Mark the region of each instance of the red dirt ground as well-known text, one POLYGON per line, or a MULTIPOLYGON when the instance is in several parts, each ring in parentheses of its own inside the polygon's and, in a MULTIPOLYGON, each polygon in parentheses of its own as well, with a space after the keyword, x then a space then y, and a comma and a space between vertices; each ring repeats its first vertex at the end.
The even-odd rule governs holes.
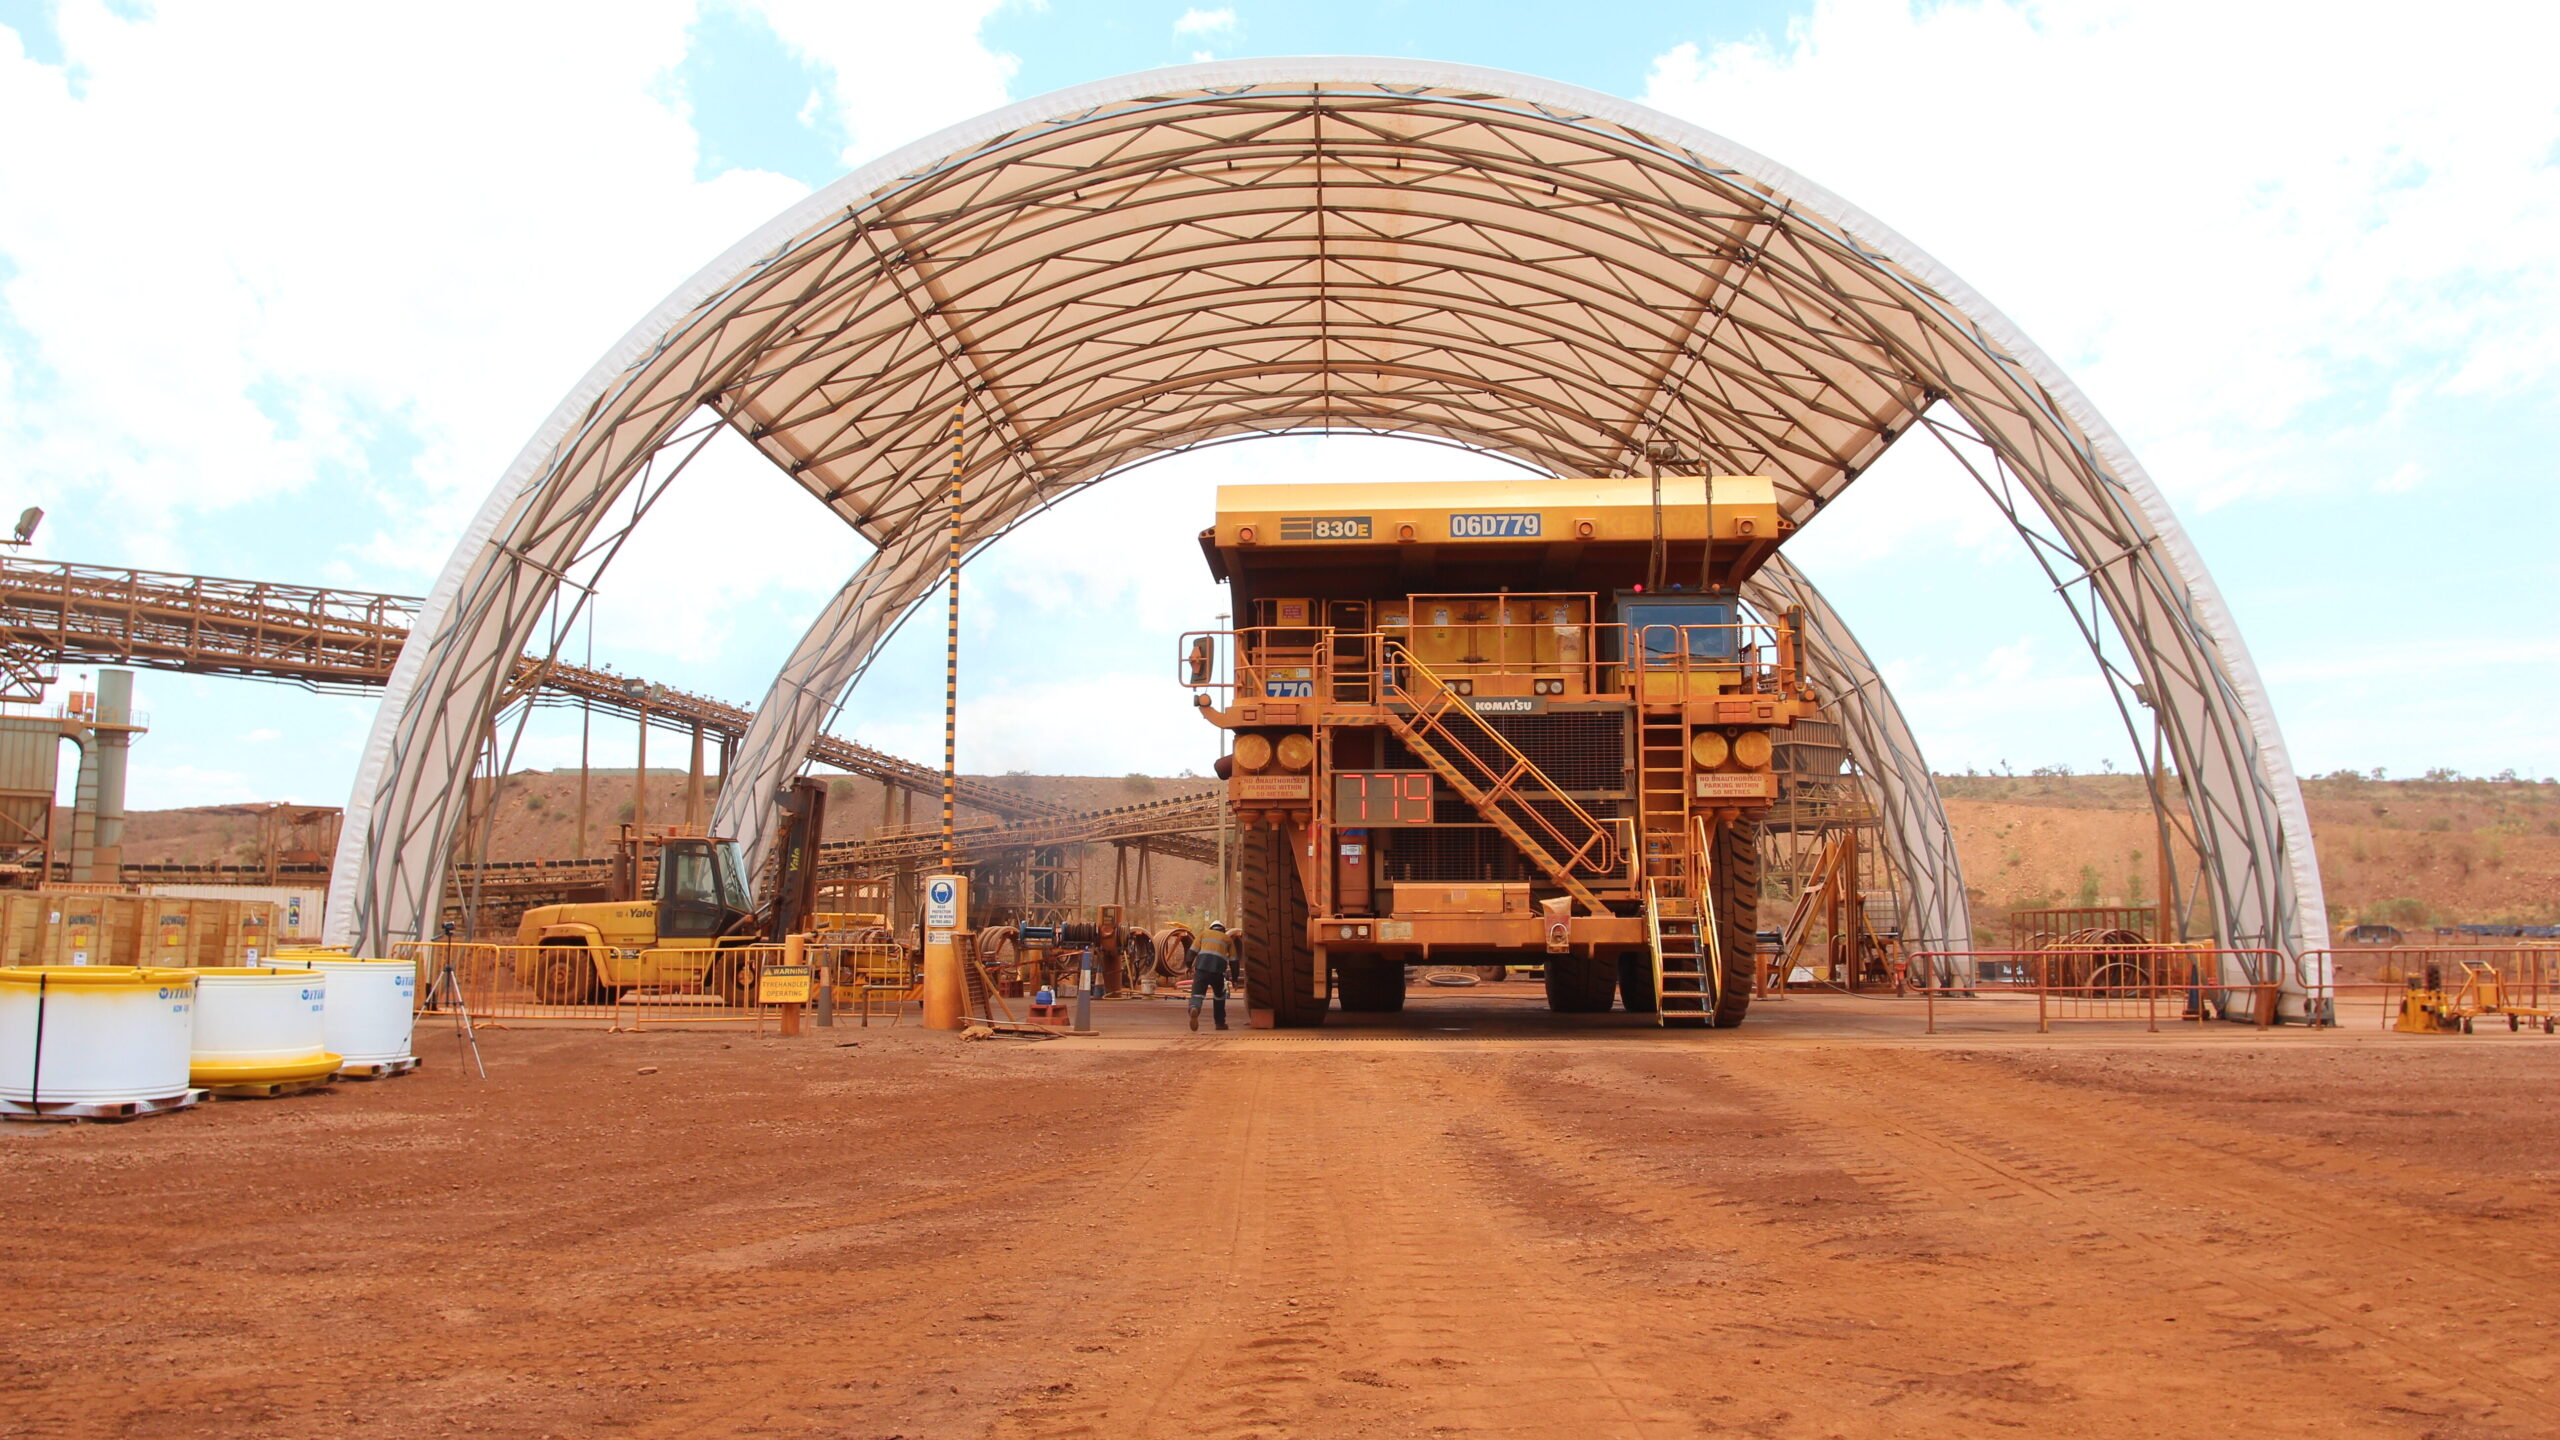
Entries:
POLYGON ((705 1033, 487 1030, 488 1081, 457 1066, 450 1036, 427 1034, 421 1075, 114 1126, 0 1128, 1 1276, 0 1433, 12 1436, 1393 1436, 1448 1434, 1611 1436, 2506 1436, 2559 1434, 2560 1040, 2226 1029, 1937 1036, 1888 1001, 1788 1000, 1735 1033, 1693 1034, 1547 1017, 1495 991, 1419 997, 1393 1022, 1309 1033, 1188 1034, 1169 1005, 1109 1007, 1104 1040, 969 1044, 912 1030, 823 1030, 795 1040, 705 1033))

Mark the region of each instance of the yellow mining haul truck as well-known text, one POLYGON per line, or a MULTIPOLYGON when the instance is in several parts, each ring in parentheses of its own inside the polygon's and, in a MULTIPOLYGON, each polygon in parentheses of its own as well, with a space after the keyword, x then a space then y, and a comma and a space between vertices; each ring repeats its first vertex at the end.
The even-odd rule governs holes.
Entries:
POLYGON ((1603 1012, 1615 998, 1668 1024, 1738 1024, 1751 998, 1759 894, 1758 827, 1776 795, 1771 735, 1817 709, 1802 675, 1799 615, 1754 616, 1736 589, 1789 535, 1766 477, 1444 483, 1224 487, 1202 545, 1213 573, 1232 587, 1236 629, 1185 635, 1181 671, 1205 717, 1234 736, 1220 763, 1241 833, 1241 953, 1255 1025, 1318 1025, 1335 998, 1347 1012, 1400 1010, 1407 963, 1543 965, 1551 1009, 1603 1012))
POLYGON ((549 1004, 595 1004, 632 992, 717 994, 733 1005, 748 1003, 758 974, 750 948, 801 929, 816 909, 816 845, 823 834, 826 786, 801 779, 781 797, 783 824, 773 894, 761 907, 754 903, 738 843, 731 839, 636 829, 626 823, 614 866, 611 899, 533 907, 520 918, 517 944, 540 952, 528 981, 538 1000, 549 1004))

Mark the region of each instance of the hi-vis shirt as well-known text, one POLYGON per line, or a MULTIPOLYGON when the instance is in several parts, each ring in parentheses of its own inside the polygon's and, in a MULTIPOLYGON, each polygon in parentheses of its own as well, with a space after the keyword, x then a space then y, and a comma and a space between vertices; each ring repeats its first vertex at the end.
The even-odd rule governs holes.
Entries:
POLYGON ((1195 971, 1215 976, 1222 975, 1229 968, 1231 935, 1219 932, 1209 932, 1200 936, 1195 945, 1195 971))

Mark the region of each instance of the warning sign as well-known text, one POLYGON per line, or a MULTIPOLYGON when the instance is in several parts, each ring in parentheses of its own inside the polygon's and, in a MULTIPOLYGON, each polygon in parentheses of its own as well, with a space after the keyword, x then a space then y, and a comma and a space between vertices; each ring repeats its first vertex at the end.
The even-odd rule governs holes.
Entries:
POLYGON ((812 1000, 812 968, 807 966, 769 966, 759 972, 757 1000, 759 1004, 806 1004, 812 1000))

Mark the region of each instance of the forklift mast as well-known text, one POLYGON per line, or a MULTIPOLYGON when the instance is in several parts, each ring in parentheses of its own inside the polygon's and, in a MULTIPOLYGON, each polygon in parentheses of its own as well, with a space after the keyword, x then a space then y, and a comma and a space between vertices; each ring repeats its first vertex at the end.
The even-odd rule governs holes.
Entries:
POLYGON ((804 777, 795 779, 779 799, 782 824, 776 861, 776 887, 763 933, 775 941, 802 928, 818 907, 818 850, 824 836, 824 821, 829 788, 825 781, 804 777))

